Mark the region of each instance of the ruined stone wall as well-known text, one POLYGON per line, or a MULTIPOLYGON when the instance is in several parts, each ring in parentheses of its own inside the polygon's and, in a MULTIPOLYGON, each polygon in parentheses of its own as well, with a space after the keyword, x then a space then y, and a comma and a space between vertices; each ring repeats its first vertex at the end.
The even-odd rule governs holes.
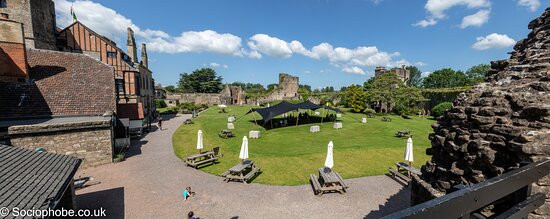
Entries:
POLYGON ((35 125, 13 126, 9 128, 10 141, 13 146, 25 148, 34 150, 40 147, 44 148, 49 152, 70 155, 83 159, 82 168, 97 166, 112 162, 113 155, 112 144, 112 135, 111 128, 107 121, 99 124, 95 124, 94 127, 89 127, 94 123, 82 124, 41 125, 35 125))
MULTIPOLYGON (((509 60, 492 62, 492 69, 486 82, 476 86, 468 92, 460 94, 453 107, 433 125, 434 132, 430 136, 432 147, 425 152, 433 158, 422 167, 422 180, 427 183, 419 189, 413 190, 413 196, 418 196, 430 188, 447 193, 452 191, 452 187, 459 184, 470 185, 481 182, 506 172, 519 168, 522 162, 532 162, 550 157, 550 7, 542 16, 532 21, 528 26, 532 31, 527 38, 518 42, 509 60)), ((550 218, 550 175, 533 184, 532 191, 546 193, 546 203, 530 216, 533 218, 550 218)))

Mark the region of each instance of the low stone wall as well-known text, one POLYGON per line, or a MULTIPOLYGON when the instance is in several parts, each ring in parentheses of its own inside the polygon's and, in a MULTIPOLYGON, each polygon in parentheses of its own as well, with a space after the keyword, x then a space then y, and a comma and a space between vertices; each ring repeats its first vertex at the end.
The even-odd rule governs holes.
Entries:
POLYGON ((35 149, 40 147, 45 149, 49 152, 70 155, 83 159, 82 168, 96 166, 112 162, 113 154, 111 125, 108 119, 105 121, 85 122, 62 124, 53 124, 23 125, 10 127, 8 132, 13 146, 31 149, 35 149))

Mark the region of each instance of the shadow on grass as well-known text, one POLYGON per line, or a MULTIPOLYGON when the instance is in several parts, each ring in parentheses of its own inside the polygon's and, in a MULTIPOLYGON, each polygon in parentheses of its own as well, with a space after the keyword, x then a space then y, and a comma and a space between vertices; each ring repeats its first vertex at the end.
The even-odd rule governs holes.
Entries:
POLYGON ((367 215, 363 218, 366 219, 371 219, 380 218, 395 212, 409 207, 410 205, 410 201, 411 195, 410 188, 407 186, 401 188, 401 190, 386 200, 386 201, 383 205, 379 205, 379 210, 372 211, 367 215))

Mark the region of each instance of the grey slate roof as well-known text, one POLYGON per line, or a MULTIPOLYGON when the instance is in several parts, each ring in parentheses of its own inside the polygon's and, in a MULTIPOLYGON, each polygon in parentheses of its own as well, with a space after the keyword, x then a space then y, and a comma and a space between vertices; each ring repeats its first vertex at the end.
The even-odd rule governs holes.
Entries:
POLYGON ((41 152, 10 146, 0 145, 0 207, 6 207, 10 209, 17 207, 21 209, 55 209, 65 190, 69 187, 76 172, 81 163, 81 159, 70 156, 45 152, 41 152))

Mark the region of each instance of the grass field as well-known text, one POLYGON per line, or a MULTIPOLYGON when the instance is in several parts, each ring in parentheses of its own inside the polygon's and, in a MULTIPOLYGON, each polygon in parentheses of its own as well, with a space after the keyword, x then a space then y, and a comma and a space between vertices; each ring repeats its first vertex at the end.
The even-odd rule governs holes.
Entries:
MULTIPOLYGON (((228 113, 218 113, 217 107, 213 107, 202 113, 194 120, 194 124, 180 126, 173 136, 173 143, 175 154, 182 159, 199 151, 195 150, 197 138, 197 132, 200 128, 204 134, 204 150, 209 150, 215 146, 220 146, 223 156, 218 164, 205 167, 200 170, 213 174, 218 175, 240 162, 238 157, 243 136, 248 134, 249 130, 258 130, 262 133, 260 139, 249 139, 249 155, 263 171, 253 182, 258 183, 280 185, 296 185, 308 183, 310 173, 316 173, 318 167, 323 167, 327 149, 328 141, 334 141, 334 170, 340 173, 343 178, 354 178, 364 176, 387 174, 387 168, 394 166, 395 162, 403 160, 406 143, 406 139, 394 137, 394 133, 398 130, 411 130, 413 135, 415 166, 423 165, 429 158, 425 153, 425 149, 429 147, 428 135, 431 131, 430 125, 436 121, 415 116, 411 119, 404 119, 398 116, 390 116, 393 122, 382 122, 380 116, 369 118, 368 123, 364 124, 359 121, 364 115, 347 112, 340 119, 343 124, 343 129, 336 130, 332 128, 333 122, 326 122, 322 124, 314 124, 321 126, 321 131, 317 133, 309 133, 309 127, 313 124, 308 124, 267 130, 254 124, 252 114, 244 116, 250 107, 236 107, 228 107, 228 113), (226 128, 228 114, 233 114, 238 117, 233 131, 237 137, 226 139, 220 138, 216 133, 226 128)), ((256 119, 262 118, 256 113, 256 119)))

